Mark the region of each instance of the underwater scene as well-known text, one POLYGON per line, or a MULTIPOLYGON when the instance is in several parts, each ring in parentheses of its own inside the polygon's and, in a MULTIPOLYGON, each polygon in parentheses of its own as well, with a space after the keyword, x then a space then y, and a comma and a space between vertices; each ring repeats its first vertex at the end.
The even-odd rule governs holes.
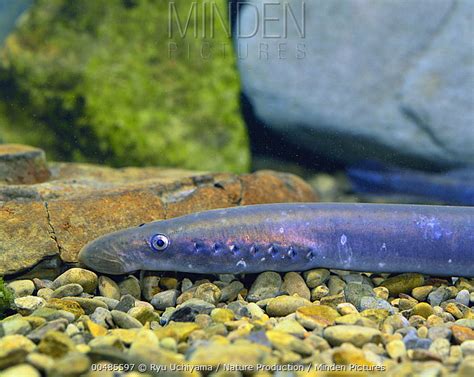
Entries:
POLYGON ((467 0, 0 0, 0 377, 272 377, 386 376, 393 377, 473 377, 474 365, 474 1, 467 0))

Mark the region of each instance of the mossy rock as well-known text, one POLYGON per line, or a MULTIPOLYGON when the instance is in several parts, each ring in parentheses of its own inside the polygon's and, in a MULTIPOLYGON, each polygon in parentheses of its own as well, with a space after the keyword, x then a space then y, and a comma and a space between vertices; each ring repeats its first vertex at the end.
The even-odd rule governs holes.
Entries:
MULTIPOLYGON (((226 15, 226 1, 197 1, 198 23, 198 38, 194 37, 193 17, 183 39, 173 16, 174 36, 169 36, 169 1, 155 0, 108 0, 87 1, 65 0, 38 0, 23 17, 16 29, 6 40, 0 56, 0 141, 31 144, 45 149, 50 159, 104 162, 115 166, 134 165, 161 165, 213 171, 218 170, 245 171, 249 163, 248 139, 239 108, 239 83, 231 41, 220 17, 213 17, 214 35, 210 35, 210 3, 218 4, 220 13, 226 15), (207 5, 207 38, 202 38, 202 3, 207 5), (206 59, 199 56, 202 46, 212 46, 213 55, 206 59)), ((174 2, 184 28, 192 2, 174 2)))
POLYGON ((2 318, 3 314, 10 309, 13 302, 14 296, 13 298, 13 293, 6 285, 2 278, 0 276, 0 318, 2 318))

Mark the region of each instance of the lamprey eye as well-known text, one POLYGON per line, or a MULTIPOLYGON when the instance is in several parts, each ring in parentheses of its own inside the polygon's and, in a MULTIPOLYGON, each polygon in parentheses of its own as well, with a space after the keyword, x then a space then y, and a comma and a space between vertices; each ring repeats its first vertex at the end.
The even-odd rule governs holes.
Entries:
POLYGON ((152 249, 156 251, 161 251, 165 250, 168 246, 169 244, 169 240, 165 235, 161 234, 156 234, 151 238, 150 243, 152 249))

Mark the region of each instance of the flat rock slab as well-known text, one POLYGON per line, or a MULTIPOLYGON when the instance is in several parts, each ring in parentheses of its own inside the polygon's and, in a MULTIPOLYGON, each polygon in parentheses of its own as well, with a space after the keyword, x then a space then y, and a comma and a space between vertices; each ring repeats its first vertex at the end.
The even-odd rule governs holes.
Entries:
POLYGON ((43 182, 50 178, 50 172, 48 168, 44 151, 40 149, 24 145, 14 144, 0 144, 0 184, 30 184, 43 182))
POLYGON ((196 172, 174 169, 148 168, 131 168, 119 169, 83 164, 56 163, 49 166, 53 177, 47 182, 30 185, 0 185, 0 276, 24 271, 53 256, 59 257, 61 261, 71 263, 77 262, 77 254, 86 243, 99 236, 120 229, 156 220, 164 219, 204 210, 251 204, 279 202, 304 202, 317 200, 309 185, 294 175, 269 171, 260 171, 252 174, 238 175, 223 173, 196 172))

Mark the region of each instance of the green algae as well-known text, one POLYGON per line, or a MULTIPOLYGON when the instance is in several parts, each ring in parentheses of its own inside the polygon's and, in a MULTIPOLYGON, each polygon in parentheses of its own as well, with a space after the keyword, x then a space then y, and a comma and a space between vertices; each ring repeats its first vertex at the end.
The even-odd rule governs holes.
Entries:
MULTIPOLYGON (((4 142, 18 142, 38 146, 46 150, 49 159, 100 162, 115 166, 136 165, 160 165, 212 171, 225 170, 236 172, 247 171, 249 163, 248 139, 239 108, 239 82, 230 38, 219 16, 213 19, 214 35, 202 36, 200 13, 197 25, 190 21, 187 33, 183 38, 177 31, 169 38, 169 2, 160 0, 104 1, 39 0, 33 5, 15 31, 7 39, 0 57, 0 139, 4 142), (212 56, 201 57, 202 48, 212 47, 212 56)), ((189 2, 174 2, 183 26, 189 11, 189 2)), ((225 1, 199 0, 197 10, 205 3, 216 3, 225 15, 225 1)), ((211 21, 208 13, 206 20, 209 28, 211 21)))
POLYGON ((6 285, 1 277, 0 278, 0 317, 2 317, 4 313, 10 309, 12 305, 14 299, 13 294, 9 288, 6 285))

